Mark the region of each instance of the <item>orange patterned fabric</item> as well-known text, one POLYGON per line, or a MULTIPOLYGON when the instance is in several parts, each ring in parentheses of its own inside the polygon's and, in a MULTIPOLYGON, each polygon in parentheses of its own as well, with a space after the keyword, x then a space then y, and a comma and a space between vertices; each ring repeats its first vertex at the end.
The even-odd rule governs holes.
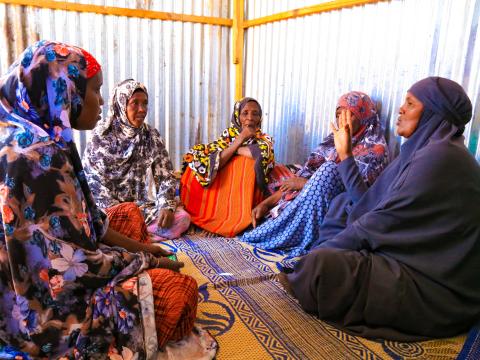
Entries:
POLYGON ((141 211, 135 203, 131 202, 125 202, 106 209, 105 211, 109 219, 109 228, 110 228, 128 237, 141 243, 149 243, 151 242, 149 234, 141 211))
MULTIPOLYGON (((196 311, 198 300, 198 289, 196 281, 192 277, 170 270, 157 268, 155 269, 150 269, 146 271, 151 278, 155 313, 155 321, 158 341, 158 345, 161 349, 169 340, 176 341, 181 339, 192 331, 196 315, 196 311)), ((109 227, 135 240, 145 243, 151 243, 144 220, 141 212, 136 204, 131 203, 122 203, 107 209, 106 212, 109 219, 109 227)))
POLYGON ((154 298, 155 320, 159 348, 163 348, 168 341, 178 341, 191 332, 193 328, 195 319, 198 300, 198 288, 195 280, 189 276, 164 269, 151 269, 146 271, 151 278, 154 298))
POLYGON ((251 211, 263 198, 262 192, 255 185, 255 172, 253 159, 241 156, 235 156, 220 170, 212 184, 205 188, 200 185, 191 169, 187 167, 181 179, 181 199, 191 217, 192 222, 203 229, 227 237, 232 237, 244 230, 251 224, 251 211))

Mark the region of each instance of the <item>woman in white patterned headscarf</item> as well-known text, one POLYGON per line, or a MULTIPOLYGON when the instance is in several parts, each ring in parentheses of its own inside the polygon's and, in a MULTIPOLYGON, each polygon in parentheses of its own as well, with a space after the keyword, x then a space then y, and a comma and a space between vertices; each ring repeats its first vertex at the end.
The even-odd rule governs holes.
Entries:
POLYGON ((173 167, 163 140, 158 131, 144 122, 147 115, 148 93, 144 85, 132 79, 127 79, 118 84, 114 89, 110 100, 108 117, 96 126, 92 140, 87 146, 83 158, 86 176, 98 206, 108 212, 117 211, 122 203, 133 202, 142 210, 149 232, 161 240, 177 238, 187 229, 190 223, 190 217, 184 210, 176 208, 175 193, 177 182, 173 174, 173 167))

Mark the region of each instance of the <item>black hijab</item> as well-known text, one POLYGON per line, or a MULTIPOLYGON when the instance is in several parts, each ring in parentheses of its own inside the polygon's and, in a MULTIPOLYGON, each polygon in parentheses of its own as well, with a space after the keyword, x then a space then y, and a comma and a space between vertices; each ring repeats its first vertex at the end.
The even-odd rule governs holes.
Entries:
POLYGON ((462 87, 451 80, 431 76, 414 84, 409 91, 423 103, 424 111, 416 131, 403 145, 400 154, 387 168, 352 209, 348 217, 346 229, 333 238, 322 243, 319 247, 330 247, 356 250, 367 249, 394 259, 471 299, 480 300, 480 284, 476 270, 480 270, 480 167, 464 145, 463 128, 470 119, 472 110, 471 102, 462 87))

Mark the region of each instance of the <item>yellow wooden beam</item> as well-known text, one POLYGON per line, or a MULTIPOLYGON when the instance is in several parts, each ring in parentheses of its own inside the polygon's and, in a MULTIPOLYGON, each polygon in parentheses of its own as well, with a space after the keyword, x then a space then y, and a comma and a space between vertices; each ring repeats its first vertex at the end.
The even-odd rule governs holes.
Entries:
POLYGON ((243 76, 244 54, 244 0, 234 0, 233 17, 233 34, 232 32, 233 40, 233 63, 235 67, 235 100, 240 100, 243 96, 243 76))
POLYGON ((231 27, 233 23, 232 19, 180 14, 172 13, 138 9, 130 9, 126 8, 73 3, 66 1, 40 0, 0 0, 0 3, 28 6, 58 10, 64 10, 69 11, 94 13, 104 15, 109 15, 131 17, 175 21, 198 23, 231 27))
POLYGON ((388 0, 336 0, 317 5, 310 6, 306 7, 283 12, 263 17, 250 20, 245 20, 243 24, 245 28, 256 26, 278 21, 320 13, 325 12, 356 6, 383 1, 390 1, 388 0))

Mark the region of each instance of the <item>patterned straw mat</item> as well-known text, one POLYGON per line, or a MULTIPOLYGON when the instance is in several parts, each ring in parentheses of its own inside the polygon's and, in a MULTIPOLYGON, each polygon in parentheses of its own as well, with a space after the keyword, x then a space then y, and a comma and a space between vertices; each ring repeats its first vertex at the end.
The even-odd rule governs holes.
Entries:
MULTIPOLYGON (((200 300, 198 311, 199 323, 215 337, 219 344, 217 359, 221 360, 266 359, 437 359, 454 359, 466 350, 462 348, 467 338, 466 334, 452 338, 412 343, 403 343, 388 341, 373 341, 348 335, 304 312, 294 298, 288 296, 276 279, 276 273, 289 260, 278 254, 258 249, 240 242, 235 239, 189 235, 179 240, 171 241, 164 244, 177 251, 178 260, 186 263, 181 272, 193 276, 199 284, 200 300)), ((467 355, 460 358, 474 359, 467 355)))

